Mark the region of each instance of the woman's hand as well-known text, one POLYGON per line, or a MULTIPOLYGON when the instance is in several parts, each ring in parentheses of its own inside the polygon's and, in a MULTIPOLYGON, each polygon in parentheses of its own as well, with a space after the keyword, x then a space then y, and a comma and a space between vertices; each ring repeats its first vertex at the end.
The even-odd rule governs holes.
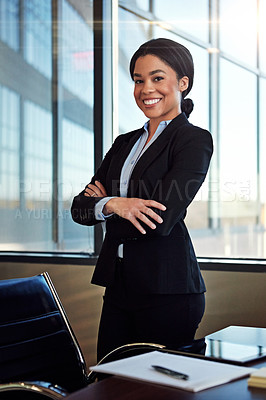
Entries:
POLYGON ((163 219, 150 208, 152 207, 164 211, 166 210, 166 207, 162 204, 153 200, 147 200, 136 198, 132 198, 116 197, 109 200, 105 205, 103 211, 105 215, 115 213, 120 216, 128 220, 143 234, 147 233, 140 224, 139 220, 146 224, 146 225, 152 229, 156 229, 156 225, 150 220, 150 218, 158 223, 162 223, 163 219))
POLYGON ((86 187, 84 195, 87 197, 106 197, 107 195, 106 191, 103 185, 99 181, 95 181, 95 185, 91 184, 88 184, 86 187))

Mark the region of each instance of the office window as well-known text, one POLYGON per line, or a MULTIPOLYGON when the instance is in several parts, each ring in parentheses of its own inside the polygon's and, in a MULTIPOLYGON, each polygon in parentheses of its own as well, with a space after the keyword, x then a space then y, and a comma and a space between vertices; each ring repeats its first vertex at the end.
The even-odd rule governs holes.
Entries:
POLYGON ((21 205, 23 204, 20 223, 21 233, 24 232, 21 236, 21 242, 29 249, 29 244, 45 249, 49 249, 52 233, 52 215, 51 211, 52 207, 52 117, 50 112, 31 102, 25 100, 24 107, 24 171, 23 188, 21 191, 21 205))
POLYGON ((52 56, 51 52, 52 44, 51 4, 51 0, 44 1, 34 0, 26 0, 24 3, 24 35, 21 39, 22 44, 24 43, 23 47, 25 60, 37 69, 41 74, 51 80, 52 70, 52 56))
POLYGON ((92 1, 80 2, 61 0, 52 1, 22 0, 2 0, 0 4, 1 27, 0 94, 0 160, 0 216, 5 230, 0 233, 0 250, 52 251, 61 250, 94 252, 93 229, 79 226, 73 222, 70 213, 70 208, 73 197, 88 183, 93 173, 94 157, 93 128, 93 60, 92 1), (57 88, 57 94, 52 92, 52 62, 57 63, 59 72, 53 81, 57 88), (53 35, 53 27, 58 29, 57 53, 52 53, 53 35), (57 8, 61 19, 52 21, 53 15, 52 7, 57 8), (57 175, 57 191, 53 183, 57 175), (60 145, 55 153, 56 140, 60 145))
POLYGON ((266 46, 266 26, 265 22, 266 16, 266 2, 262 0, 259 3, 259 14, 258 12, 259 17, 258 21, 259 31, 259 66, 261 70, 265 73, 266 73, 266 50, 265 52, 266 46))
POLYGON ((73 6, 64 0, 62 4, 62 41, 63 51, 61 52, 62 56, 62 82, 63 86, 80 99, 92 107, 93 105, 93 43, 92 26, 92 8, 90 2, 87 3, 90 5, 90 10, 88 15, 88 9, 86 15, 87 21, 84 20, 73 6))
POLYGON ((183 0, 153 0, 153 12, 158 19, 162 21, 162 25, 169 29, 176 29, 182 31, 203 41, 208 41, 209 29, 209 4, 208 0, 187 0, 185 4, 183 0))
POLYGON ((253 228, 256 223, 258 209, 257 166, 257 144, 256 95, 256 76, 252 73, 241 68, 233 64, 226 60, 221 60, 220 87, 220 134, 219 149, 220 167, 220 213, 221 223, 224 233, 224 248, 225 256, 244 257, 248 257, 251 252, 256 251, 256 248, 252 249, 256 242, 256 234, 253 228), (229 95, 228 86, 221 83, 228 82, 233 79, 235 96, 229 95), (248 112, 243 111, 248 107, 248 112))
POLYGON ((6 44, 14 50, 17 51, 19 50, 19 0, 1 0, 0 5, 0 39, 6 44))
POLYGON ((125 0, 120 3, 124 4, 127 7, 132 7, 134 9, 139 9, 145 11, 149 11, 150 9, 150 1, 148 0, 125 0))
POLYGON ((16 213, 17 213, 20 201, 19 161, 19 143, 20 139, 19 134, 20 115, 19 110, 19 98, 18 94, 0 85, 0 129, 1 133, 0 138, 0 210, 1 226, 6 228, 0 230, 0 249, 13 249, 9 247, 10 241, 15 240, 19 241, 19 237, 16 220, 16 213), (13 234, 15 235, 15 239, 13 239, 13 234))
POLYGON ((245 0, 244 2, 241 0, 221 0, 219 3, 219 14, 220 36, 220 44, 221 50, 229 54, 242 62, 256 66, 257 48, 257 2, 253 0, 245 0))
POLYGON ((261 77, 260 84, 260 126, 259 149, 259 198, 258 223, 258 232, 261 232, 258 236, 258 244, 257 242, 258 250, 258 257, 265 257, 266 235, 266 183, 266 160, 265 156, 266 142, 266 118, 264 108, 265 110, 266 98, 266 79, 261 77))
POLYGON ((63 161, 62 182, 62 188, 63 208, 59 217, 63 222, 64 246, 66 250, 75 251, 81 251, 93 253, 94 249, 94 244, 93 227, 85 227, 74 223, 69 211, 74 196, 83 190, 85 186, 90 180, 93 174, 93 164, 94 160, 93 145, 93 132, 67 119, 63 119, 63 142, 62 157, 63 161))
POLYGON ((82 251, 92 253, 94 249, 94 242, 93 227, 84 227, 73 222, 70 212, 71 204, 74 196, 84 189, 85 185, 90 181, 94 171, 94 149, 93 126, 93 35, 92 29, 93 15, 92 2, 88 1, 85 8, 80 2, 80 8, 73 7, 76 3, 63 0, 62 7, 62 19, 60 26, 62 48, 60 53, 62 58, 60 62, 62 78, 61 104, 62 108, 62 141, 62 168, 61 172, 62 196, 62 203, 59 214, 59 220, 62 225, 61 249, 68 251, 82 251))
MULTIPOLYGON (((4 232, 1 231, 1 250, 48 250, 53 248, 52 241, 52 138, 51 91, 50 84, 51 72, 51 2, 38 2, 30 0, 23 2, 16 2, 16 15, 20 15, 22 19, 12 20, 13 36, 17 34, 17 46, 12 46, 13 52, 2 46, 2 60, 3 66, 0 73, 0 78, 2 85, 2 100, 0 108, 1 118, 2 145, 1 150, 2 155, 1 182, 2 188, 1 213, 5 228, 4 232)), ((9 6, 14 6, 15 2, 11 1, 9 6)))

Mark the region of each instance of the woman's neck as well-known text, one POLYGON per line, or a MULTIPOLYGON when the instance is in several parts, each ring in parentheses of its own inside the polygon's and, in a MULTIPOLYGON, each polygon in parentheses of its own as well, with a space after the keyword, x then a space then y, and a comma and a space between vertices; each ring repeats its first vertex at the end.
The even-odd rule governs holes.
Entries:
POLYGON ((148 140, 150 140, 156 131, 160 123, 160 121, 158 122, 159 121, 150 120, 149 123, 148 127, 148 131, 149 135, 148 136, 148 140))

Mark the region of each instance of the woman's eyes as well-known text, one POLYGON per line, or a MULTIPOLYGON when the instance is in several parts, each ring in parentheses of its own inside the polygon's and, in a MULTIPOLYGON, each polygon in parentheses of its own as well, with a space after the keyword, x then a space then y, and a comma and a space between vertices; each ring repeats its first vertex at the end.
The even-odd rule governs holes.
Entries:
POLYGON ((164 79, 163 77, 159 76, 157 76, 157 78, 156 76, 154 80, 156 81, 160 81, 164 79))
MULTIPOLYGON (((153 80, 156 82, 158 82, 164 79, 163 77, 159 76, 155 77, 153 80)), ((135 80, 135 84, 139 84, 143 83, 143 80, 137 79, 139 80, 135 80)))

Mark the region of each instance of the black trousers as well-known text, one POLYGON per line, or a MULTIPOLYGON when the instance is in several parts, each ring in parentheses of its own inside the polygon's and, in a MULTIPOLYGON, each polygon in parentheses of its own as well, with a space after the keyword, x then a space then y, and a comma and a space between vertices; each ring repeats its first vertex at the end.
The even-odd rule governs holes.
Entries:
POLYGON ((107 288, 105 292, 98 336, 97 355, 98 361, 115 348, 128 343, 143 342, 155 343, 164 345, 169 349, 177 350, 182 345, 191 343, 194 338, 195 333, 204 313, 205 305, 205 298, 204 293, 196 294, 140 294, 136 292, 128 292, 123 282, 123 262, 118 260, 116 281, 112 287, 107 288))

